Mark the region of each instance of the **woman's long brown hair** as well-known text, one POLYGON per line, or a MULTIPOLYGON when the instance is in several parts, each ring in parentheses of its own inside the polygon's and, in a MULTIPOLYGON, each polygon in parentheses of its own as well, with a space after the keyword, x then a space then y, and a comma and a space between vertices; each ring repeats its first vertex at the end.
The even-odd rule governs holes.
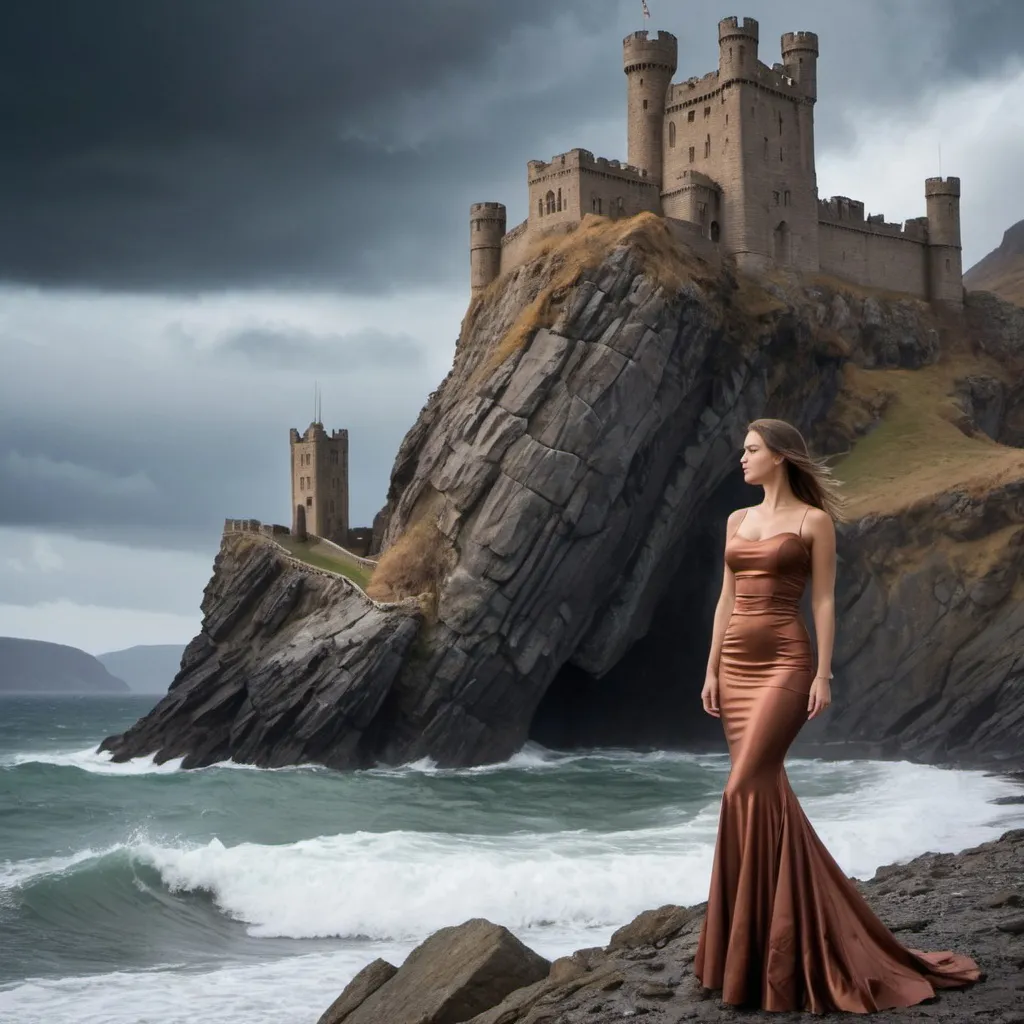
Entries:
POLYGON ((801 432, 787 421, 766 418, 755 420, 748 425, 748 430, 759 434, 769 449, 785 458, 790 485, 797 498, 828 513, 834 522, 845 522, 845 500, 839 492, 840 482, 833 477, 831 469, 823 461, 812 456, 801 432))

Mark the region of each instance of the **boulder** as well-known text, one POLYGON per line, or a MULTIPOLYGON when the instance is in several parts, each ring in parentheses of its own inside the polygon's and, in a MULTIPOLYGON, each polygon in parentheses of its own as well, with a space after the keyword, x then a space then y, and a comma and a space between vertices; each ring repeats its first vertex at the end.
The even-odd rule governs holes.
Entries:
POLYGON ((500 1003, 513 991, 545 979, 550 967, 549 962, 525 946, 508 930, 482 919, 472 919, 458 926, 441 929, 412 951, 398 971, 388 978, 387 964, 379 960, 359 974, 320 1020, 321 1024, 459 1024, 500 1003), (338 1006, 344 1010, 345 1016, 329 1016, 338 1006), (365 997, 355 1002, 365 991, 365 997))

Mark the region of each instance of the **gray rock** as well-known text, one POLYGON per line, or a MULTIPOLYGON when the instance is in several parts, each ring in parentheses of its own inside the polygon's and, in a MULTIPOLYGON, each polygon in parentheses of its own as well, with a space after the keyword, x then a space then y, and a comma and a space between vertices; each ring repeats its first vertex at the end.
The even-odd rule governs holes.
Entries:
POLYGON ((343 1018, 344 1024, 459 1024, 496 1005, 512 992, 547 978, 550 963, 525 946, 506 929, 481 919, 437 931, 413 951, 395 974, 368 994, 366 998, 343 1018))

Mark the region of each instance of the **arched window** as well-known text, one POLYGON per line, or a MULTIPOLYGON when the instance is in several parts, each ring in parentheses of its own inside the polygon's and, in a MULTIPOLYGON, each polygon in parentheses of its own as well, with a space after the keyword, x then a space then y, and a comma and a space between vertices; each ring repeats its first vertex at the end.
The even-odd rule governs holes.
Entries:
POLYGON ((720 239, 720 227, 717 221, 712 221, 710 228, 710 233, 711 241, 717 243, 720 239))
POLYGON ((549 190, 546 195, 545 199, 546 203, 546 213, 549 214, 556 212, 556 200, 554 190, 549 190))
POLYGON ((783 221, 776 226, 773 235, 773 257, 776 264, 780 266, 788 266, 791 261, 791 234, 787 222, 783 221))
POLYGON ((674 121, 670 121, 668 134, 669 136, 669 146, 673 148, 676 144, 676 126, 674 121))

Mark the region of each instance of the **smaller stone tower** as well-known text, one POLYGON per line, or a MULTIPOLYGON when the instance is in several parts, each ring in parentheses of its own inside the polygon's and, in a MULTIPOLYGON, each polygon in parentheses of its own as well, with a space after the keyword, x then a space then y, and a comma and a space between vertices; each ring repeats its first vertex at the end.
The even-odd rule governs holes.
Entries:
POLYGON ((494 201, 471 204, 470 237, 471 289, 474 294, 484 288, 499 276, 501 267, 502 239, 506 232, 506 207, 502 204, 494 201))
POLYGON ((299 538, 304 531, 343 546, 347 544, 349 525, 348 449, 348 430, 334 430, 329 436, 320 422, 313 422, 302 435, 293 427, 290 433, 292 490, 292 533, 299 538))
POLYGON ((742 23, 734 16, 721 20, 719 24, 719 43, 720 47, 719 66, 720 81, 724 82, 737 79, 755 80, 758 63, 759 29, 759 22, 752 18, 743 18, 742 23))
POLYGON ((678 46, 677 38, 668 32, 659 31, 656 39, 650 39, 646 30, 635 32, 623 40, 623 65, 627 80, 627 139, 628 163, 645 171, 651 180, 661 184, 663 171, 663 134, 667 92, 677 66, 678 46))
POLYGON ((784 33, 781 39, 781 52, 787 75, 799 83, 805 96, 812 101, 817 100, 817 64, 819 53, 819 40, 816 33, 804 31, 784 33))
POLYGON ((963 302, 963 281, 960 212, 961 180, 957 177, 934 177, 926 179, 925 188, 928 226, 929 298, 933 301, 961 306, 963 302))

